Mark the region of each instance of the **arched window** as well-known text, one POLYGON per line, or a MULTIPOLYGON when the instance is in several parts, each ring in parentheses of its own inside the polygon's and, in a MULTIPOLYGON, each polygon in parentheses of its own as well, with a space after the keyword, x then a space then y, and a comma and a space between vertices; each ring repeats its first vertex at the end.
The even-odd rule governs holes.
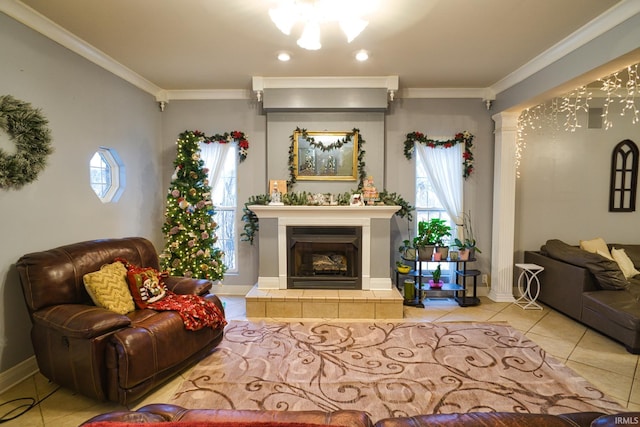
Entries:
POLYGON ((612 157, 609 210, 611 212, 631 212, 635 211, 638 170, 638 157, 639 153, 637 145, 632 141, 627 139, 617 144, 613 151, 612 157))

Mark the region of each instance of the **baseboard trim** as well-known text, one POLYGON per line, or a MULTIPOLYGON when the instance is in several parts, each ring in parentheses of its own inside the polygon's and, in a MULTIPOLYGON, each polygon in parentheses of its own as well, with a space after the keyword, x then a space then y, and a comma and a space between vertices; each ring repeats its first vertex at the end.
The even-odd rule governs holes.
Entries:
POLYGON ((35 374, 39 371, 35 357, 36 356, 31 356, 31 357, 9 369, 0 373, 0 393, 3 393, 23 381, 27 378, 35 374))
POLYGON ((253 285, 215 285, 211 288, 210 293, 223 296, 225 295, 232 296, 243 296, 247 294, 253 287, 253 285))

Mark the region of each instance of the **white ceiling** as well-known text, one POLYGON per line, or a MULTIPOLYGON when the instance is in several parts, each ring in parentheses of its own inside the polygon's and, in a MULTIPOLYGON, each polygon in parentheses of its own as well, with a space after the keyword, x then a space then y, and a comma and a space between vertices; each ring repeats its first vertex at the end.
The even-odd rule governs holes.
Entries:
MULTIPOLYGON (((636 0, 381 0, 382 6, 370 19, 370 25, 351 44, 347 44, 337 25, 322 27, 322 50, 309 52, 296 46, 296 37, 283 35, 268 18, 268 9, 275 3, 271 0, 0 0, 0 10, 65 45, 74 45, 76 51, 108 68, 149 90, 251 90, 252 76, 277 77, 345 76, 399 76, 400 89, 430 88, 494 89, 499 92, 535 71, 545 57, 550 61, 564 49, 575 49, 622 20, 620 11, 636 0), (370 59, 364 63, 355 62, 354 55, 360 48, 369 51, 370 59), (275 58, 279 51, 288 51, 293 58, 284 64, 275 58)), ((301 30, 294 28, 294 36, 301 30)))

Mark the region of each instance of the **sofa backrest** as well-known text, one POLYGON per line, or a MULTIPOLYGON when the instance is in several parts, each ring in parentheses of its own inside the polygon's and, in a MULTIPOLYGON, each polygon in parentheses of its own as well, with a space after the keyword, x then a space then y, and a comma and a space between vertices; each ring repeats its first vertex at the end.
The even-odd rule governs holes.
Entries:
POLYGON ((99 270, 102 265, 112 263, 118 257, 123 258, 132 263, 144 267, 159 268, 157 253, 152 243, 146 239, 138 237, 95 240, 76 243, 44 251, 27 254, 21 257, 16 264, 20 279, 26 303, 30 314, 47 306, 63 304, 92 304, 91 300, 84 287, 83 276, 88 273, 99 270))

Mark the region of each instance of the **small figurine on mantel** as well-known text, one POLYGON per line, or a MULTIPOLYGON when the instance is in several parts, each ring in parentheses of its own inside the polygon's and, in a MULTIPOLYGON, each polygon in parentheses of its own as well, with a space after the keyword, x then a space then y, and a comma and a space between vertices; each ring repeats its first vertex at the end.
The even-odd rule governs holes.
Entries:
POLYGON ((281 200, 282 193, 281 192, 278 185, 278 181, 274 180, 273 182, 272 180, 272 189, 270 195, 271 201, 270 199, 269 205, 283 205, 283 203, 281 200))
POLYGON ((373 178, 372 176, 369 176, 363 180, 363 193, 362 197, 367 204, 373 204, 377 201, 379 197, 379 193, 374 185, 373 178))

